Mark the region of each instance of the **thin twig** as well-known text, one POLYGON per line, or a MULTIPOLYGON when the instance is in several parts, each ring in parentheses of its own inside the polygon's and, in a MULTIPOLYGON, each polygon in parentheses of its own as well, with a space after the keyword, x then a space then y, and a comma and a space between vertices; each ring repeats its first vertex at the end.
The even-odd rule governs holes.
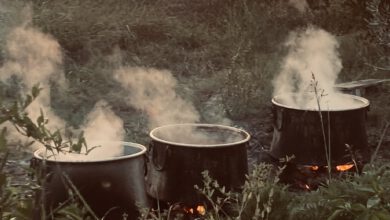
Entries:
POLYGON ((385 126, 380 139, 376 148, 371 158, 370 163, 371 164, 372 164, 377 155, 378 151, 379 151, 380 147, 381 146, 386 133, 387 133, 387 129, 389 128, 390 124, 389 122, 386 122, 385 126))
POLYGON ((363 63, 366 65, 374 68, 375 69, 387 71, 390 71, 390 67, 381 67, 373 65, 368 63, 363 63))
POLYGON ((71 188, 76 194, 83 204, 87 210, 92 216, 94 219, 99 220, 99 219, 90 207, 78 190, 77 188, 70 179, 68 175, 65 173, 63 173, 63 175, 67 181, 71 188))
POLYGON ((345 145, 347 148, 351 157, 352 161, 354 164, 355 169, 358 174, 359 172, 359 170, 356 157, 354 152, 353 152, 352 148, 349 144, 345 144, 345 145))
POLYGON ((117 206, 113 207, 112 207, 107 211, 106 212, 102 218, 101 219, 101 220, 105 220, 109 213, 114 210, 120 208, 117 206))
POLYGON ((1 173, 6 164, 9 154, 9 150, 6 150, 4 156, 4 157, 1 162, 0 167, 0 171, 1 173))
MULTIPOLYGON (((319 115, 320 119, 321 128, 324 144, 326 160, 327 160, 328 170, 329 179, 331 179, 331 173, 330 148, 327 143, 325 131, 324 122, 323 118, 322 113, 320 102, 320 97, 318 93, 317 86, 317 81, 316 81, 314 73, 312 73, 313 87, 318 108, 319 115)), ((329 125, 328 126, 329 128, 329 125)))
MULTIPOLYGON (((329 162, 331 159, 331 152, 332 154, 331 149, 331 127, 330 116, 329 103, 328 106, 328 110, 327 114, 328 120, 328 144, 329 162)), ((330 161, 328 165, 330 168, 331 163, 330 161)), ((331 171, 331 168, 330 169, 331 171)))
POLYGON ((70 198, 68 198, 63 202, 60 203, 55 209, 51 210, 51 212, 47 215, 50 216, 54 216, 54 214, 58 212, 60 210, 68 205, 69 205, 70 201, 71 203, 72 198, 68 197, 70 198))

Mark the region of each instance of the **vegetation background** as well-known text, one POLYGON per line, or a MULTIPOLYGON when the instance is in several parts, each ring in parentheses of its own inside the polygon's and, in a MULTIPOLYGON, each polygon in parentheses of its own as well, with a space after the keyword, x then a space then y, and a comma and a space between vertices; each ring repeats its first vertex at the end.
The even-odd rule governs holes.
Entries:
MULTIPOLYGON (((124 120, 126 131, 126 140, 147 144, 148 138, 147 118, 144 114, 120 100, 126 93, 112 77, 112 69, 121 65, 148 67, 170 70, 179 83, 177 93, 186 99, 192 101, 202 116, 202 122, 213 123, 209 110, 226 115, 237 126, 248 130, 252 135, 250 154, 251 163, 255 165, 258 149, 269 148, 272 138, 271 107, 272 90, 272 80, 279 72, 286 50, 283 45, 290 31, 304 28, 312 25, 323 29, 336 36, 340 44, 339 52, 342 60, 343 68, 338 82, 372 78, 389 78, 390 70, 390 45, 389 34, 390 4, 388 0, 307 0, 304 11, 292 3, 300 1, 266 0, 259 1, 253 0, 145 0, 141 1, 131 0, 0 0, 0 65, 7 56, 4 47, 8 30, 24 22, 19 13, 26 4, 30 4, 33 12, 33 26, 57 39, 63 52, 64 72, 69 85, 65 93, 59 92, 53 85, 51 97, 53 110, 72 126, 78 127, 86 115, 98 100, 104 99, 111 105, 114 112, 124 120), (122 59, 113 59, 113 54, 120 54, 122 59)), ((383 84, 366 94, 371 103, 368 124, 369 145, 374 149, 380 139, 380 133, 386 122, 390 121, 390 84, 383 84)), ((390 137, 388 133, 383 140, 379 158, 385 160, 390 158, 390 137)), ((4 100, 16 98, 12 89, 1 83, 0 99, 4 100)))
MULTIPOLYGON (((115 112, 124 120, 129 141, 144 142, 147 135, 146 117, 121 101, 121 97, 126 95, 112 76, 112 69, 119 65, 150 67, 170 70, 179 82, 177 90, 178 94, 193 102, 202 116, 202 121, 212 123, 212 118, 207 116, 207 109, 211 106, 225 112, 235 125, 248 129, 257 140, 267 147, 270 142, 269 137, 261 137, 271 129, 269 108, 273 90, 271 81, 279 72, 286 50, 283 46, 289 32, 312 25, 319 27, 335 35, 340 43, 339 52, 342 60, 343 68, 339 78, 340 82, 371 78, 387 78, 389 73, 389 45, 383 42, 389 23, 383 25, 382 38, 374 28, 369 27, 374 15, 367 9, 368 3, 383 5, 382 13, 385 13, 387 1, 334 1, 330 0, 308 1, 306 11, 299 11, 292 3, 275 0, 257 1, 251 0, 229 1, 213 0, 209 1, 201 0, 188 1, 180 0, 150 0, 138 1, 112 0, 102 1, 76 0, 54 1, 34 0, 30 2, 33 9, 33 26, 57 39, 63 51, 65 76, 70 83, 67 93, 56 93, 54 87, 51 98, 52 108, 72 126, 79 126, 83 118, 98 100, 103 99, 107 100, 115 112), (109 58, 118 52, 123 57, 114 61, 109 58)), ((10 1, 2 0, 3 9, 1 15, 2 26, 0 30, 3 47, 7 30, 21 23, 20 11, 27 1, 10 1)), ((389 119, 388 83, 373 97, 369 97, 372 104, 372 111, 370 115, 375 115, 375 126, 381 127, 380 123, 389 119)))

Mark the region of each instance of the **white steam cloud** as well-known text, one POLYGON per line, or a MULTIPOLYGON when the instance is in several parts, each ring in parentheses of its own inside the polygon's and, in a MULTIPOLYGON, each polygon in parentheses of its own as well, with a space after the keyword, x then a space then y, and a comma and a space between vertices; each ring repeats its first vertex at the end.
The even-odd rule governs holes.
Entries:
POLYGON ((123 155, 124 151, 123 145, 120 141, 124 139, 125 134, 122 119, 116 115, 106 101, 102 100, 95 104, 94 108, 87 116, 81 128, 84 132, 84 137, 89 148, 97 147, 93 149, 86 155, 86 148, 82 149, 81 154, 69 153, 60 153, 54 157, 58 161, 63 161, 68 160, 77 161, 100 160, 108 158, 111 158, 123 155))
POLYGON ((289 0, 289 4, 290 4, 301 12, 305 12, 308 8, 309 7, 307 1, 305 0, 289 0))
MULTIPOLYGON (((185 100, 181 97, 177 95, 175 90, 177 84, 176 80, 169 71, 164 71, 153 69, 123 67, 117 70, 114 74, 115 77, 129 93, 127 100, 128 104, 146 113, 148 117, 149 129, 154 129, 154 128, 170 124, 195 123, 199 121, 200 116, 192 103, 185 100)), ((211 139, 207 134, 196 131, 193 126, 185 126, 180 128, 180 132, 175 129, 164 129, 160 134, 162 139, 169 141, 181 143, 204 143, 211 139)))
MULTIPOLYGON (((39 96, 30 104, 26 110, 33 123, 39 117, 42 111, 45 117, 49 119, 48 123, 46 127, 53 132, 59 129, 63 131, 66 126, 66 122, 54 113, 51 107, 51 100, 50 91, 51 81, 55 81, 57 85, 62 89, 66 88, 66 81, 62 69, 62 57, 61 48, 58 42, 52 37, 28 25, 31 21, 31 8, 27 7, 23 11, 23 17, 26 18, 22 25, 11 28, 5 43, 5 59, 0 69, 0 79, 5 83, 11 76, 15 76, 22 81, 23 93, 29 93, 34 85, 38 84, 42 89, 39 96)), ((91 151, 88 156, 82 155, 75 159, 92 160, 99 159, 121 155, 123 151, 122 145, 118 143, 114 144, 103 144, 108 141, 119 142, 123 140, 125 134, 122 120, 113 113, 107 103, 100 101, 96 105, 87 118, 82 127, 85 132, 85 136, 88 146, 102 146, 91 151)), ((22 136, 15 130, 9 130, 8 138, 12 141, 20 141, 27 142, 26 137, 22 136)), ((64 158, 62 154, 60 159, 74 160, 68 153, 64 158)), ((8 122, 1 125, 11 128, 13 127, 8 122)), ((35 148, 43 146, 32 146, 35 148)))
POLYGON ((303 31, 291 33, 285 45, 289 50, 282 67, 282 70, 274 80, 274 95, 279 95, 283 94, 283 100, 280 100, 283 104, 303 108, 317 109, 316 100, 314 95, 313 73, 318 83, 317 88, 320 94, 323 90, 323 94, 327 95, 321 98, 321 102, 325 104, 324 108, 336 109, 345 107, 356 104, 338 93, 334 88, 338 75, 342 68, 342 63, 338 51, 339 44, 335 37, 323 30, 311 27, 303 31))
POLYGON ((7 39, 7 60, 1 70, 1 79, 9 78, 12 74, 21 77, 28 90, 38 83, 47 85, 50 79, 54 77, 61 83, 64 84, 65 82, 62 72, 60 68, 62 64, 62 57, 60 47, 57 41, 50 36, 30 27, 22 26, 12 30, 7 39))
MULTIPOLYGON (((133 107, 147 113, 149 124, 149 129, 153 129, 161 126, 173 124, 190 124, 199 122, 200 116, 198 112, 191 102, 185 100, 176 93, 177 82, 170 72, 153 69, 123 67, 114 72, 114 76, 117 81, 121 83, 122 87, 128 91, 127 103, 133 107)), ((216 133, 198 130, 196 126, 173 126, 158 130, 158 137, 164 140, 184 144, 210 144, 225 143, 231 141, 236 141, 241 138, 233 135, 230 137, 221 137, 216 133)), ((222 117, 223 111, 219 108, 211 108, 208 105, 209 109, 207 116, 222 123, 228 124, 231 121, 222 117)), ((210 100, 214 103, 218 100, 210 100)))
MULTIPOLYGON (((89 113, 83 126, 81 127, 84 132, 84 136, 87 141, 88 147, 98 146, 103 144, 108 141, 121 141, 124 139, 125 133, 123 126, 124 125, 122 119, 115 114, 110 107, 105 101, 102 100, 95 104, 94 109, 89 113)), ((123 148, 121 143, 113 143, 108 146, 102 146, 95 149, 91 151, 89 156, 94 158, 94 159, 98 158, 111 157, 118 156, 123 154, 123 148), (105 150, 109 146, 110 151, 105 150)))
POLYGON ((1 77, 9 77, 11 73, 21 78, 25 87, 25 92, 30 92, 32 87, 38 83, 42 89, 40 94, 36 100, 26 109, 30 117, 35 120, 39 117, 41 109, 46 117, 50 119, 48 125, 47 125, 49 129, 59 129, 65 127, 65 122, 60 118, 51 110, 50 91, 50 80, 55 78, 60 87, 65 85, 65 79, 61 69, 62 61, 61 49, 57 41, 50 36, 42 33, 32 28, 22 26, 14 29, 10 34, 7 41, 8 59, 1 70, 1 77))
POLYGON ((274 82, 275 92, 276 94, 283 93, 306 93, 312 77, 313 72, 319 82, 319 86, 327 91, 332 90, 338 75, 342 67, 341 61, 337 50, 339 46, 338 42, 332 35, 325 31, 320 29, 309 28, 302 32, 295 32, 291 33, 285 45, 289 48, 289 52, 284 62, 281 72, 274 82))
MULTIPOLYGON (((65 86, 65 79, 61 70, 62 60, 61 50, 57 41, 50 36, 24 24, 11 30, 6 40, 6 58, 3 65, 0 68, 0 80, 5 81, 13 75, 17 76, 22 81, 24 92, 29 93, 34 85, 39 84, 42 90, 39 96, 26 110, 30 117, 34 122, 40 115, 41 110, 46 117, 50 119, 47 125, 48 129, 59 129, 65 127, 65 122, 52 111, 50 105, 50 87, 49 82, 54 76, 59 86, 65 86)), ((10 137, 17 139, 27 140, 16 133, 16 131, 11 131, 10 137)), ((28 11, 26 8, 24 11, 28 11)))
POLYGON ((153 69, 123 67, 114 72, 115 77, 129 93, 128 102, 131 106, 144 112, 148 115, 150 129, 167 124, 188 123, 194 123, 199 121, 200 117, 192 103, 185 100, 181 97, 177 95, 175 90, 177 84, 176 80, 169 71, 164 71, 153 69))

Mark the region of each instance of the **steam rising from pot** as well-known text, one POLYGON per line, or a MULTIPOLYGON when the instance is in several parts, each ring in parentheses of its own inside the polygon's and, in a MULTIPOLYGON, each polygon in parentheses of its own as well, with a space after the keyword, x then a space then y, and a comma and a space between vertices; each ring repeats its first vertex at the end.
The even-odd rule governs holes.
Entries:
MULTIPOLYGON (((51 36, 42 32, 35 28, 29 25, 32 21, 31 8, 27 7, 22 10, 22 13, 25 18, 23 24, 10 29, 6 42, 6 56, 3 64, 0 68, 0 78, 5 84, 11 76, 16 76, 22 83, 21 88, 23 91, 29 93, 34 85, 39 84, 42 89, 38 97, 30 104, 26 110, 33 123, 39 117, 42 111, 45 117, 49 119, 48 123, 45 127, 53 132, 57 130, 64 131, 66 126, 66 122, 58 116, 51 108, 50 93, 50 88, 51 82, 55 80, 56 83, 62 90, 66 88, 66 81, 62 69, 62 57, 61 48, 57 41, 51 36)), ((116 156, 122 154, 124 148, 119 144, 114 145, 111 143, 105 147, 104 143, 108 141, 122 141, 124 136, 123 121, 115 115, 106 102, 100 100, 86 118, 82 128, 85 132, 85 136, 88 146, 102 146, 91 151, 88 156, 83 155, 71 156, 69 154, 58 156, 65 160, 92 160, 116 156)), ((9 129, 8 140, 13 141, 20 140, 24 142, 30 141, 15 130, 9 129)), ((8 122, 1 125, 10 128, 14 128, 8 122)), ((42 147, 37 144, 34 148, 42 147)))
MULTIPOLYGON (((114 72, 114 76, 129 93, 127 100, 128 104, 139 110, 147 114, 149 123, 149 129, 170 124, 191 124, 199 122, 201 116, 191 102, 185 100, 175 92, 177 84, 176 80, 169 71, 140 68, 123 67, 114 72)), ((220 137, 216 134, 212 134, 194 129, 194 126, 180 126, 180 131, 173 129, 164 129, 158 134, 165 140, 169 140, 178 141, 182 143, 202 144, 207 143, 221 142, 220 137)), ((230 120, 222 120, 223 116, 218 118, 222 121, 228 122, 230 120)))
POLYGON ((288 48, 288 53, 284 61, 281 72, 273 81, 274 89, 274 95, 282 95, 279 101, 283 104, 294 107, 314 110, 318 109, 316 97, 314 91, 315 88, 318 92, 324 96, 317 96, 321 103, 321 110, 327 110, 342 109, 359 106, 361 103, 348 98, 337 92, 334 88, 337 78, 342 68, 341 60, 339 56, 338 49, 339 45, 336 38, 329 33, 321 29, 310 27, 305 30, 292 32, 284 45, 288 48), (313 74, 315 77, 315 81, 313 81, 313 74))
MULTIPOLYGON (((5 59, 3 64, 0 68, 0 78, 5 84, 11 76, 16 76, 22 83, 22 88, 23 92, 30 92, 32 87, 38 83, 42 89, 40 94, 34 102, 29 105, 26 111, 34 123, 40 115, 41 110, 45 116, 50 119, 47 125, 47 129, 54 130, 65 127, 65 122, 52 111, 50 97, 50 80, 55 77, 56 81, 61 88, 65 88, 66 84, 61 68, 62 62, 62 56, 60 47, 57 41, 53 38, 28 25, 32 21, 31 8, 27 7, 22 10, 24 18, 23 24, 13 28, 9 28, 9 32, 6 38, 5 45, 5 59)), ((18 141, 27 142, 29 139, 21 135, 7 122, 1 125, 8 127, 8 136, 10 141, 18 141)))
MULTIPOLYGON (((97 146, 102 143, 108 140, 115 140, 120 141, 124 139, 125 133, 123 127, 123 122, 121 118, 116 115, 106 101, 102 100, 95 104, 94 109, 88 114, 83 126, 81 127, 84 132, 84 136, 89 146, 97 146)), ((114 146, 116 147, 111 146, 109 147, 113 149, 110 151, 110 155, 121 155, 123 151, 121 144, 114 146)), ((102 157, 106 156, 107 152, 103 152, 99 149, 91 151, 90 155, 94 157, 102 157)))
POLYGON ((39 31, 27 25, 27 21, 31 21, 31 15, 28 8, 24 9, 28 17, 26 23, 11 30, 7 38, 6 45, 6 52, 7 58, 0 70, 0 77, 3 82, 14 75, 21 79, 24 85, 24 91, 29 92, 33 86, 39 83, 42 90, 39 96, 26 110, 34 122, 40 115, 41 110, 50 120, 47 126, 50 129, 64 128, 65 122, 52 111, 50 105, 50 88, 49 81, 55 77, 57 83, 63 87, 66 85, 64 76, 61 69, 62 61, 62 56, 60 47, 57 41, 50 36, 39 31))
POLYGON ((124 151, 123 145, 119 141, 123 140, 125 135, 122 119, 117 116, 111 109, 107 102, 102 100, 95 104, 94 108, 87 116, 81 129, 84 131, 84 137, 86 140, 89 148, 96 147, 87 154, 86 149, 82 149, 81 154, 71 153, 59 153, 53 157, 58 161, 64 161, 68 160, 77 161, 100 160, 113 157, 122 156, 124 151))
POLYGON ((291 5, 297 9, 301 12, 305 12, 308 8, 308 4, 306 0, 290 0, 288 1, 290 5, 291 5))
POLYGON ((146 113, 149 121, 149 128, 155 128, 155 127, 167 124, 186 123, 193 123, 199 121, 200 116, 192 103, 185 100, 181 97, 177 95, 175 90, 177 84, 176 80, 169 71, 165 71, 153 69, 123 67, 114 72, 115 77, 129 93, 127 100, 128 104, 146 113))

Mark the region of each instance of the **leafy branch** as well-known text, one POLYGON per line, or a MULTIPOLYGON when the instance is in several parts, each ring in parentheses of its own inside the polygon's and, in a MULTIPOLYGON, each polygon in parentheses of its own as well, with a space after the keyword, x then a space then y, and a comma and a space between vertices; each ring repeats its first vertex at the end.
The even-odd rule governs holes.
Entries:
POLYGON ((37 85, 32 88, 31 94, 28 94, 24 97, 20 97, 13 102, 10 106, 6 106, 1 103, 0 114, 0 124, 9 121, 20 134, 33 140, 30 144, 36 141, 53 153, 66 152, 73 152, 80 153, 84 147, 87 155, 94 147, 89 149, 82 131, 75 139, 72 133, 69 134, 65 141, 59 129, 53 132, 46 127, 50 120, 45 117, 43 110, 40 111, 40 116, 36 120, 35 124, 26 112, 26 108, 38 97, 40 92, 42 89, 37 85))

